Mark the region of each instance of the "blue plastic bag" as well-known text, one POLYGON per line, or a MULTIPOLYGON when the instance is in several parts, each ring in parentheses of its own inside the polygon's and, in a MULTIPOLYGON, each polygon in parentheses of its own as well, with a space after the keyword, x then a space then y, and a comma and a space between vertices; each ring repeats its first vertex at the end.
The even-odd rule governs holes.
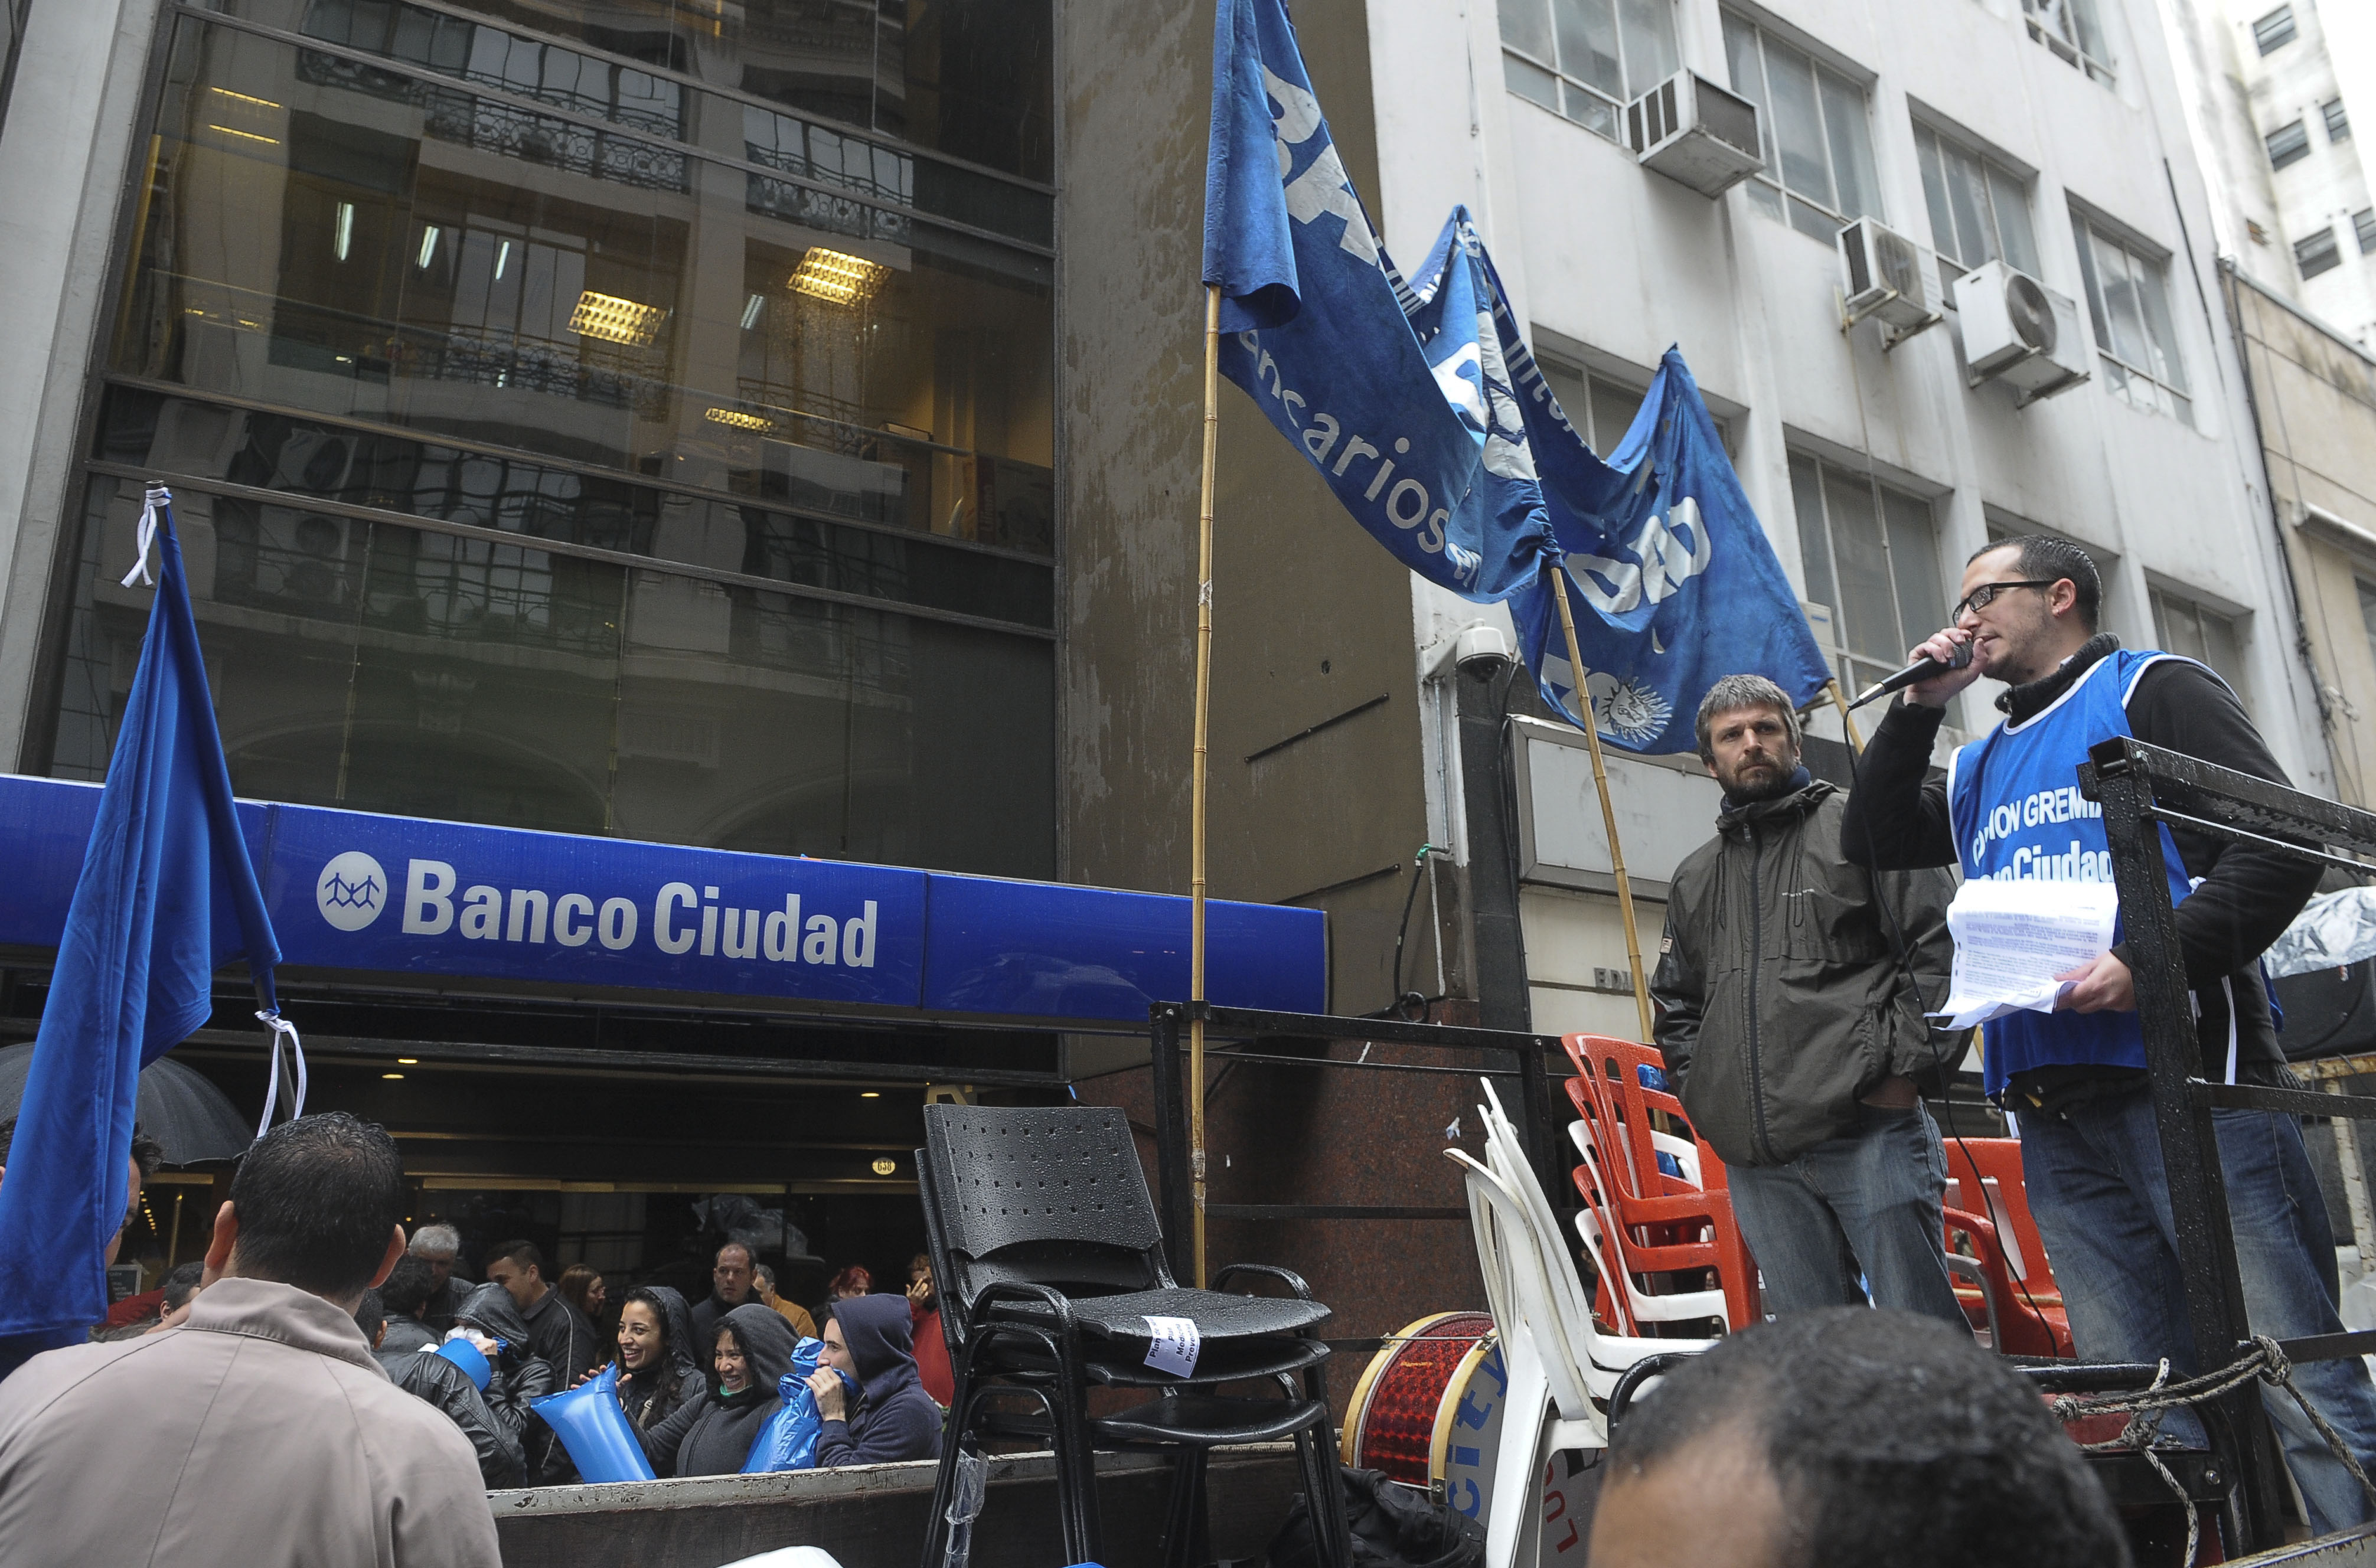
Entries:
POLYGON ((484 1354, 469 1339, 457 1336, 445 1341, 436 1348, 435 1353, 463 1370, 479 1391, 483 1394, 491 1382, 492 1369, 484 1354))
POLYGON ((531 1402, 530 1408, 561 1438, 582 1479, 590 1483, 655 1479, 655 1475, 640 1442, 628 1420, 617 1393, 618 1367, 615 1363, 604 1366, 594 1377, 577 1387, 531 1402))
POLYGON ((820 1338, 802 1337, 791 1356, 791 1370, 778 1381, 779 1405, 755 1437, 742 1473, 752 1474, 814 1468, 822 1422, 814 1395, 807 1385, 807 1378, 816 1371, 824 1346, 820 1338))

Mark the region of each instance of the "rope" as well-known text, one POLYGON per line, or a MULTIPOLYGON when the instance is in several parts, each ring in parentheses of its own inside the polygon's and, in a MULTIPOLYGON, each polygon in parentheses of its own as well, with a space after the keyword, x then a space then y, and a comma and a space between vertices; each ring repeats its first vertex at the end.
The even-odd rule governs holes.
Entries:
POLYGON ((2192 1568, 2199 1545, 2199 1518, 2192 1499, 2154 1450, 2161 1412, 2214 1399, 2255 1380, 2281 1388, 2291 1397, 2336 1457, 2371 1500, 2376 1502, 2376 1486, 2339 1433, 2292 1382, 2292 1363, 2275 1339, 2265 1336, 2253 1336, 2252 1349, 2228 1367, 2171 1384, 2168 1360, 2161 1360, 2153 1384, 2142 1391, 2095 1396, 2063 1395, 2049 1400, 2049 1408, 2056 1420, 2066 1423, 2088 1416, 2128 1412, 2130 1419, 2117 1438, 2080 1446, 2092 1452, 2126 1448, 2141 1453, 2178 1500, 2187 1517, 2188 1536, 2183 1563, 2192 1568))
POLYGON ((171 493, 162 485, 151 484, 147 489, 144 505, 137 524, 137 558, 132 568, 121 580, 120 586, 130 588, 137 581, 150 588, 156 586, 149 573, 148 558, 158 530, 160 508, 171 505, 171 493))
POLYGON ((291 1114, 292 1120, 303 1116, 307 1088, 307 1069, 297 1028, 276 1012, 258 1011, 254 1016, 271 1029, 268 1080, 256 1136, 259 1140, 268 1129, 279 1096, 281 1077, 282 1039, 285 1036, 293 1063, 292 1073, 293 1103, 291 1114))

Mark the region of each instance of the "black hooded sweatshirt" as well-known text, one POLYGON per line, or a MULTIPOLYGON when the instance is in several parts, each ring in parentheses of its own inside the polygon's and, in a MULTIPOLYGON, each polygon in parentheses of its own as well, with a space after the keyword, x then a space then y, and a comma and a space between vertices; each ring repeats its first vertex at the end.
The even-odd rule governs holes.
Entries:
POLYGON ((842 1420, 825 1420, 817 1448, 818 1467, 935 1458, 941 1454, 944 1411, 921 1385, 912 1350, 911 1310, 905 1295, 879 1294, 846 1299, 836 1303, 835 1315, 863 1390, 856 1408, 842 1420))
POLYGON ((652 1436, 671 1415, 687 1403, 697 1402, 705 1396, 707 1378, 695 1360, 695 1346, 687 1308, 681 1293, 668 1287, 645 1287, 630 1293, 628 1302, 638 1302, 647 1296, 659 1305, 664 1336, 663 1353, 659 1364, 640 1373, 622 1372, 617 1384, 621 1406, 657 1468, 660 1457, 652 1452, 652 1436))
POLYGON ((442 1410, 472 1443, 484 1484, 491 1490, 521 1487, 525 1479, 524 1460, 517 1438, 495 1417, 466 1372, 446 1358, 421 1349, 391 1349, 385 1339, 374 1355, 397 1386, 442 1410))
POLYGON ((505 1287, 492 1282, 477 1286, 464 1300, 455 1313, 457 1325, 469 1325, 502 1341, 505 1348, 493 1361, 491 1380, 483 1399, 493 1416, 521 1447, 530 1485, 562 1484, 575 1476, 574 1467, 556 1434, 529 1409, 533 1402, 561 1390, 560 1379, 550 1364, 532 1352, 530 1331, 505 1287))
POLYGON ((685 1403, 644 1438, 658 1476, 687 1476, 740 1473, 763 1424, 779 1407, 778 1384, 790 1369, 797 1337, 789 1322, 766 1305, 753 1301, 728 1313, 719 1326, 732 1331, 745 1359, 750 1379, 743 1389, 731 1395, 719 1392, 712 1382, 701 1398, 685 1403))

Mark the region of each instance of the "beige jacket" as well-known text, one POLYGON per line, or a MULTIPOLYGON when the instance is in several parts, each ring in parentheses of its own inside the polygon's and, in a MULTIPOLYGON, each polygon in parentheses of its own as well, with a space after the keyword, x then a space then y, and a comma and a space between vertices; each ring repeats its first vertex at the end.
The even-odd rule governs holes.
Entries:
POLYGON ((496 1533, 470 1443, 445 1414, 394 1385, 377 1365, 353 1320, 328 1301, 286 1284, 226 1277, 199 1296, 184 1326, 136 1339, 64 1348, 38 1356, 0 1384, 0 1555, 11 1568, 418 1568, 500 1564, 496 1533))

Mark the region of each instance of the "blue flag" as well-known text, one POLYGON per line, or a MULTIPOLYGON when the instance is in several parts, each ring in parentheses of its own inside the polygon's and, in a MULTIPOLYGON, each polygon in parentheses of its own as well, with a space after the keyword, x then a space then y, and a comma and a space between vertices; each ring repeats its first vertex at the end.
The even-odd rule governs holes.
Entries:
MULTIPOLYGON (((1670 347, 1631 427, 1605 461, 1591 451, 1561 409, 1527 347, 1494 268, 1463 210, 1456 209, 1423 275, 1454 267, 1462 253, 1500 353, 1483 358, 1496 438, 1525 449, 1526 471, 1557 539, 1597 727, 1611 744, 1645 755, 1694 751, 1698 702, 1717 680, 1733 673, 1764 674, 1801 707, 1819 696, 1832 674, 1679 350, 1670 347), (1525 432, 1510 436, 1500 399, 1514 400, 1525 432)), ((1523 659, 1549 706, 1581 723, 1574 673, 1548 574, 1511 596, 1523 659)))
POLYGON ((161 564, 157 594, 49 989, 0 1194, 0 1374, 38 1350, 81 1341, 107 1312, 103 1253, 125 1219, 137 1079, 140 1068, 181 1041, 210 1016, 212 972, 244 955, 271 1021, 270 971, 280 956, 236 815, 166 493, 152 487, 142 526, 142 577, 152 529, 161 564))
POLYGON ((1218 0, 1203 278, 1221 290, 1219 371, 1251 396, 1275 426, 1301 450, 1358 522, 1419 576, 1472 600, 1495 601, 1537 580, 1554 548, 1547 520, 1517 493, 1484 482, 1495 453, 1478 367, 1454 351, 1477 339, 1476 323, 1435 319, 1465 308, 1448 296, 1422 302, 1395 274, 1329 136, 1280 0, 1218 0))

